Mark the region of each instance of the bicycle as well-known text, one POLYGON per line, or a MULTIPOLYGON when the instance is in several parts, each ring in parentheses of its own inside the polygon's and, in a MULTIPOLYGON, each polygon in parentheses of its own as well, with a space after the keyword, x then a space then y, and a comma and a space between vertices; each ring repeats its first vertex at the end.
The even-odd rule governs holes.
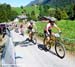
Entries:
POLYGON ((29 38, 27 39, 35 44, 37 44, 37 41, 35 33, 38 33, 35 31, 31 31, 28 33, 32 32, 31 33, 29 37, 31 38, 29 40, 29 38))
POLYGON ((49 51, 50 50, 52 45, 56 46, 55 47, 55 51, 58 57, 63 58, 65 57, 65 49, 64 45, 61 41, 61 35, 60 37, 61 33, 57 33, 53 36, 52 34, 50 37, 50 39, 48 43, 47 41, 47 37, 44 37, 43 43, 46 47, 49 51))

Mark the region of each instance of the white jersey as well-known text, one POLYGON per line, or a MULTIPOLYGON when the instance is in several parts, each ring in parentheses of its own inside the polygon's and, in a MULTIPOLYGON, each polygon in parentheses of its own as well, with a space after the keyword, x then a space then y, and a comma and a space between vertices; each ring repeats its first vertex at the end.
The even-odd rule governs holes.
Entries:
POLYGON ((34 24, 36 23, 30 24, 32 23, 28 23, 28 27, 32 29, 35 28, 33 29, 37 29, 36 25, 34 24))
POLYGON ((54 25, 52 26, 49 22, 46 27, 46 30, 48 30, 52 28, 53 27, 57 27, 57 26, 54 22, 54 25))

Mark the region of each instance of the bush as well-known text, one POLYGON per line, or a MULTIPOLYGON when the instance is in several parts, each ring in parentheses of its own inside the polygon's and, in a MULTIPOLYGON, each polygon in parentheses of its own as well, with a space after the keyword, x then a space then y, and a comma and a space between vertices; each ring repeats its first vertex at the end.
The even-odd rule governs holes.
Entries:
POLYGON ((0 22, 7 22, 8 20, 12 20, 14 18, 18 15, 16 11, 12 11, 11 8, 11 6, 7 4, 0 4, 0 22))

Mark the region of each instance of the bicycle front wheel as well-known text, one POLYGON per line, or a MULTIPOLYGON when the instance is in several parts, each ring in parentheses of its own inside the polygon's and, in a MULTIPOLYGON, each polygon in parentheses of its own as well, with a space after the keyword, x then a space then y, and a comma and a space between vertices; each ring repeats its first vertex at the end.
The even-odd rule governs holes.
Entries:
POLYGON ((55 50, 58 57, 63 58, 64 58, 65 54, 65 49, 63 44, 59 42, 56 42, 55 45, 55 50))

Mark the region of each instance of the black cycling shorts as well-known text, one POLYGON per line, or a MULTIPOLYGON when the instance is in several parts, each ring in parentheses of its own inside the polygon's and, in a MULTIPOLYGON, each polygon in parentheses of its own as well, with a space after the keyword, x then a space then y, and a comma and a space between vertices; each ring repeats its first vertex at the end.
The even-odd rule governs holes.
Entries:
POLYGON ((48 30, 49 34, 50 33, 49 35, 45 29, 44 31, 44 35, 47 37, 49 37, 51 34, 51 30, 48 30))

